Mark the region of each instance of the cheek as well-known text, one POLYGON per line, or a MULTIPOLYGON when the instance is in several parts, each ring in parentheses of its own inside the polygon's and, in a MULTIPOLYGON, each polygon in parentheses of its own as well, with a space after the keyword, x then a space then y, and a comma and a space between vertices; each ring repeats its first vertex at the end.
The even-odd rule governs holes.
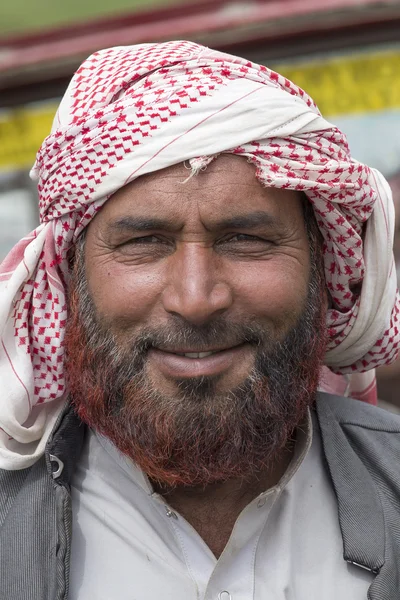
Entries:
POLYGON ((140 268, 135 269, 116 263, 111 264, 97 265, 89 269, 88 279, 89 289, 91 293, 99 315, 112 319, 127 319, 131 322, 144 320, 152 311, 162 291, 162 274, 156 269, 151 270, 140 268))
MULTIPOLYGON (((309 275, 309 266, 307 260, 302 261, 284 255, 267 260, 239 263, 228 261, 220 262, 214 280, 224 281, 231 289, 234 301, 229 312, 248 318, 267 320, 278 330, 286 329, 295 323, 304 305, 307 295, 309 275)), ((116 326, 119 320, 122 328, 131 325, 154 325, 165 318, 162 299, 163 291, 166 286, 173 286, 174 282, 173 274, 176 270, 168 260, 150 266, 132 267, 117 262, 109 263, 98 260, 87 265, 89 288, 99 315, 114 321, 116 326)), ((209 272, 213 271, 212 264, 209 272)))
POLYGON ((264 318, 270 320, 280 327, 286 327, 296 321, 302 310, 308 293, 309 265, 290 259, 272 259, 268 261, 247 264, 245 268, 236 270, 235 284, 235 295, 243 310, 247 311, 255 317, 264 318))

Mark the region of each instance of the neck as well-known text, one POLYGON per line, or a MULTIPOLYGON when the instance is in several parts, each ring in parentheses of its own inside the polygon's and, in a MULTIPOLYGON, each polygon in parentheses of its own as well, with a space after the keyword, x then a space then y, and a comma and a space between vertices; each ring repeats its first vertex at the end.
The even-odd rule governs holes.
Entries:
POLYGON ((294 443, 284 450, 272 467, 258 472, 245 479, 231 479, 226 481, 214 483, 201 487, 177 486, 172 489, 153 482, 154 489, 163 496, 170 506, 190 523, 203 539, 217 558, 220 556, 230 536, 237 518, 245 507, 261 493, 276 485, 284 474, 293 455, 294 443))

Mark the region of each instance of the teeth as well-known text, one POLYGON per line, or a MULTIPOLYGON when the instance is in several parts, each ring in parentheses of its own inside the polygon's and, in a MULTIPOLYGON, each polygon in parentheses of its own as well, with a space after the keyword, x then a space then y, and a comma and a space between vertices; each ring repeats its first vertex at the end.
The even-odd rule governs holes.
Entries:
POLYGON ((200 352, 196 353, 184 353, 184 356, 190 358, 202 358, 207 357, 213 354, 213 352, 200 352))

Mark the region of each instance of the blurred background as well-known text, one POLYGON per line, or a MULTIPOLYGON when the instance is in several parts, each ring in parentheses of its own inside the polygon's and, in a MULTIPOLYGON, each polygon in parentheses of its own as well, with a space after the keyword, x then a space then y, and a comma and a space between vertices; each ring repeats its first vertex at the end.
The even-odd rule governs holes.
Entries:
MULTIPOLYGON (((111 46, 180 39, 188 39, 265 64, 283 74, 307 91, 315 100, 324 116, 337 125, 347 134, 353 157, 381 170, 392 185, 396 206, 400 209, 400 0, 209 0, 174 3, 167 0, 67 0, 40 0, 30 3, 23 0, 2 3, 0 10, 0 262, 17 241, 38 224, 36 188, 29 178, 29 171, 41 142, 48 133, 59 101, 74 71, 83 59, 96 50, 111 46)), ((378 391, 381 401, 400 407, 400 359, 395 364, 378 371, 378 391)), ((400 279, 400 210, 398 215, 395 245, 398 278, 400 279)))

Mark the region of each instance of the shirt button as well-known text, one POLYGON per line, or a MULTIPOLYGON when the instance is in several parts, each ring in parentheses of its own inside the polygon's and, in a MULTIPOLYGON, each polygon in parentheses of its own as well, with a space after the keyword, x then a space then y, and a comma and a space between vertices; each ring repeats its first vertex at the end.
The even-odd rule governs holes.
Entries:
POLYGON ((221 591, 218 595, 218 600, 232 600, 232 596, 231 595, 228 591, 224 590, 225 591, 221 591))
POLYGON ((176 513, 172 511, 169 507, 165 507, 166 515, 167 517, 177 519, 177 517, 176 513))
POLYGON ((266 504, 266 498, 264 497, 260 497, 257 503, 257 507, 261 508, 262 507, 266 504))

